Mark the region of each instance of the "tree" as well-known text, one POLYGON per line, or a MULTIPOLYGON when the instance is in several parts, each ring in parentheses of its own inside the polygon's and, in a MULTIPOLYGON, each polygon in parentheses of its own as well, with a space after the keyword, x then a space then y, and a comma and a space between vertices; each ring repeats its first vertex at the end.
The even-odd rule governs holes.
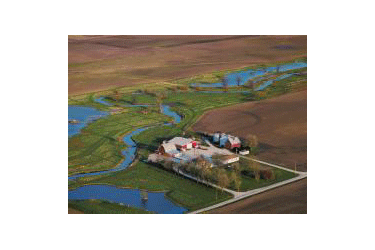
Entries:
POLYGON ((236 174, 239 174, 240 170, 240 166, 238 162, 235 163, 234 162, 231 166, 233 170, 236 174))
POLYGON ((228 89, 228 81, 226 77, 223 77, 222 81, 223 83, 223 87, 224 89, 228 89))
POLYGON ((165 160, 167 161, 164 161, 163 166, 165 169, 170 171, 173 170, 173 162, 169 160, 165 160))
POLYGON ((258 146, 258 140, 257 136, 251 134, 247 135, 243 140, 242 145, 244 147, 248 147, 252 152, 252 149, 258 146))
POLYGON ((133 93, 132 97, 131 104, 135 105, 137 103, 136 98, 136 97, 133 93))
POLYGON ((241 77, 239 76, 236 77, 237 86, 240 86, 241 81, 241 77))
POLYGON ((253 161, 250 167, 253 172, 254 172, 254 176, 257 181, 260 179, 260 166, 259 162, 253 161))
POLYGON ((163 112, 162 107, 162 103, 165 98, 166 100, 166 96, 165 93, 160 92, 155 94, 156 100, 156 102, 159 107, 159 112, 161 113, 163 112))
POLYGON ((235 172, 231 172, 229 179, 230 179, 230 183, 231 187, 235 189, 239 192, 239 189, 241 185, 241 180, 240 176, 236 173, 235 172))
POLYGON ((229 183, 229 179, 224 169, 219 169, 217 177, 218 182, 218 186, 222 188, 222 193, 224 188, 228 187, 229 183))
POLYGON ((121 98, 121 94, 116 88, 114 91, 113 89, 112 97, 115 101, 119 101, 121 98))

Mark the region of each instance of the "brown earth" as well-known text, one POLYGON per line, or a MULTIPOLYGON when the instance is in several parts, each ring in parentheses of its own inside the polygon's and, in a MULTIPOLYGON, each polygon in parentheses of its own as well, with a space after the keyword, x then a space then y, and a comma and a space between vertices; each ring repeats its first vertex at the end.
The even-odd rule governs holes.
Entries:
POLYGON ((268 191, 239 201, 210 211, 209 213, 218 214, 248 214, 252 213, 261 214, 307 214, 307 178, 275 189, 273 189, 268 191))
POLYGON ((244 137, 249 134, 253 134, 257 136, 259 141, 260 149, 258 156, 259 159, 294 169, 296 162, 298 171, 307 171, 307 90, 302 91, 288 94, 274 98, 256 102, 250 102, 225 108, 212 110, 207 113, 194 125, 193 130, 198 131, 212 132, 219 131, 229 133, 240 137, 244 137))
POLYGON ((167 81, 187 77, 219 70, 238 68, 255 64, 277 62, 290 60, 307 54, 307 36, 68 36, 68 63, 69 95, 88 93, 122 86, 132 86, 137 84, 167 81))
MULTIPOLYGON (((210 132, 221 131, 244 137, 248 134, 254 134, 258 137, 260 144, 260 152, 258 155, 259 159, 272 163, 283 165, 294 170, 294 164, 297 163, 297 170, 303 171, 307 171, 307 90, 305 90, 258 102, 251 102, 211 111, 204 115, 193 128, 197 131, 203 131, 210 132)), ((307 213, 307 178, 300 181, 277 188, 266 192, 214 210, 209 213, 307 213)))
POLYGON ((83 212, 72 208, 68 208, 68 214, 85 214, 83 212))

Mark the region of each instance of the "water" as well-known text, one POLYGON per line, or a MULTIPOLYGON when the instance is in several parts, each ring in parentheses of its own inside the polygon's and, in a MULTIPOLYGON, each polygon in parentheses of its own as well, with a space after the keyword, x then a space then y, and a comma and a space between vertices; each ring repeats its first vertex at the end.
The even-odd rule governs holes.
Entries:
MULTIPOLYGON (((69 199, 103 199, 117 203, 121 203, 160 213, 166 213, 170 214, 177 213, 182 213, 187 210, 174 204, 165 198, 164 193, 148 193, 148 201, 142 201, 139 190, 135 189, 123 189, 108 185, 87 185, 68 192, 69 199)), ((137 148, 136 143, 132 140, 132 136, 140 133, 149 127, 144 127, 135 130, 123 137, 124 143, 128 146, 122 153, 124 156, 124 161, 115 168, 113 169, 91 173, 73 175, 68 177, 69 180, 73 180, 80 177, 93 176, 119 171, 126 169, 134 160, 137 148)), ((91 116, 100 117, 99 115, 106 115, 109 113, 100 111, 93 108, 88 108, 77 106, 69 106, 69 115, 69 119, 86 120, 91 116), (70 112, 75 111, 71 114, 70 112)), ((181 123, 181 116, 170 110, 169 105, 162 105, 162 112, 165 114, 174 118, 174 123, 181 123)), ((106 106, 112 106, 112 104, 105 101, 103 97, 94 100, 106 106)), ((88 123, 80 123, 80 128, 74 131, 69 129, 69 138, 72 132, 76 134, 88 123)), ((143 106, 149 106, 147 105, 123 105, 128 107, 143 106)), ((172 125, 168 123, 165 125, 172 125)))
POLYGON ((72 137, 72 136, 77 134, 80 133, 81 129, 87 125, 89 123, 97 119, 104 117, 108 115, 108 112, 101 111, 94 108, 73 105, 69 105, 68 108, 68 119, 70 120, 74 119, 79 121, 79 123, 77 124, 68 124, 68 137, 72 137))
POLYGON ((274 83, 276 81, 284 79, 289 77, 293 75, 291 74, 286 74, 278 77, 274 80, 270 80, 265 82, 253 90, 258 91, 259 91, 263 90, 274 83))
MULTIPOLYGON (((256 77, 263 76, 270 72, 275 72, 277 69, 277 67, 269 67, 267 68, 255 70, 249 69, 249 70, 232 73, 227 74, 225 77, 227 81, 229 87, 238 85, 237 80, 239 76, 240 82, 239 80, 239 85, 243 85, 251 79, 252 79, 256 77)), ((307 63, 292 63, 290 64, 280 65, 279 68, 279 72, 283 72, 291 70, 303 68, 307 67, 307 63)), ((191 86, 194 87, 205 87, 222 88, 224 83, 220 82, 218 83, 211 83, 207 84, 201 83, 192 83, 191 86)))
POLYGON ((174 123, 176 124, 181 122, 181 116, 179 115, 175 112, 170 110, 170 107, 167 105, 162 105, 162 110, 163 114, 167 115, 174 118, 174 123))
POLYGON ((114 186, 104 185, 87 185, 76 189, 69 192, 69 199, 101 199, 117 203, 122 203, 149 211, 153 211, 157 213, 166 214, 180 214, 188 210, 173 203, 165 198, 165 193, 163 192, 158 193, 152 192, 148 192, 148 200, 144 202, 141 198, 141 191, 137 189, 128 189, 118 188, 114 186))

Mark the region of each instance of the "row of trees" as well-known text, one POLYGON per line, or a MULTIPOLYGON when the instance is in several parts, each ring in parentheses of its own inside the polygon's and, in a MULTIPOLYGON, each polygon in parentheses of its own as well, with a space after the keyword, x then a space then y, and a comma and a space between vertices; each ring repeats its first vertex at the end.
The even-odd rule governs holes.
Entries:
POLYGON ((240 175, 239 166, 235 167, 228 173, 224 168, 220 167, 216 167, 212 168, 210 162, 202 157, 198 157, 198 158, 190 162, 185 164, 181 164, 170 161, 163 161, 159 164, 165 169, 169 171, 182 171, 190 174, 201 180, 213 183, 217 185, 221 188, 227 188, 229 187, 236 190, 239 190, 241 185, 241 180, 240 175))

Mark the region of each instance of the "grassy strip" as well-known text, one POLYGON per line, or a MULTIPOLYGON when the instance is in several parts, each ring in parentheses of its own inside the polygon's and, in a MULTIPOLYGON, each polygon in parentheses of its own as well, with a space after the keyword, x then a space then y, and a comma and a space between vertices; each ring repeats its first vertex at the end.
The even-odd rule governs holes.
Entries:
POLYGON ((126 146, 121 139, 122 136, 137 128, 160 123, 166 121, 170 117, 157 113, 151 113, 145 114, 133 112, 127 112, 108 116, 91 123, 81 131, 81 133, 70 138, 68 142, 68 149, 69 175, 106 170, 116 167, 116 166, 123 158, 121 151, 125 149, 126 146))
POLYGON ((248 191, 254 189, 260 188, 266 186, 286 180, 292 178, 296 176, 294 173, 280 169, 274 168, 268 166, 262 167, 264 166, 258 163, 256 167, 254 163, 254 162, 244 158, 240 157, 240 171, 246 170, 250 168, 250 169, 261 168, 270 169, 274 172, 275 178, 275 179, 257 179, 246 176, 242 174, 241 175, 241 182, 240 191, 248 191))
POLYGON ((85 213, 86 214, 151 214, 154 212, 146 211, 142 209, 120 205, 116 203, 111 203, 107 201, 99 200, 69 200, 68 205, 69 208, 72 208, 85 213))
POLYGON ((89 185, 94 184, 105 184, 138 189, 145 189, 151 191, 167 191, 166 196, 173 202, 190 210, 194 210, 205 207, 230 199, 231 195, 206 186, 180 176, 172 172, 169 172, 143 162, 137 162, 136 164, 124 171, 117 172, 94 178, 89 177, 80 179, 80 184, 84 183, 89 185))

